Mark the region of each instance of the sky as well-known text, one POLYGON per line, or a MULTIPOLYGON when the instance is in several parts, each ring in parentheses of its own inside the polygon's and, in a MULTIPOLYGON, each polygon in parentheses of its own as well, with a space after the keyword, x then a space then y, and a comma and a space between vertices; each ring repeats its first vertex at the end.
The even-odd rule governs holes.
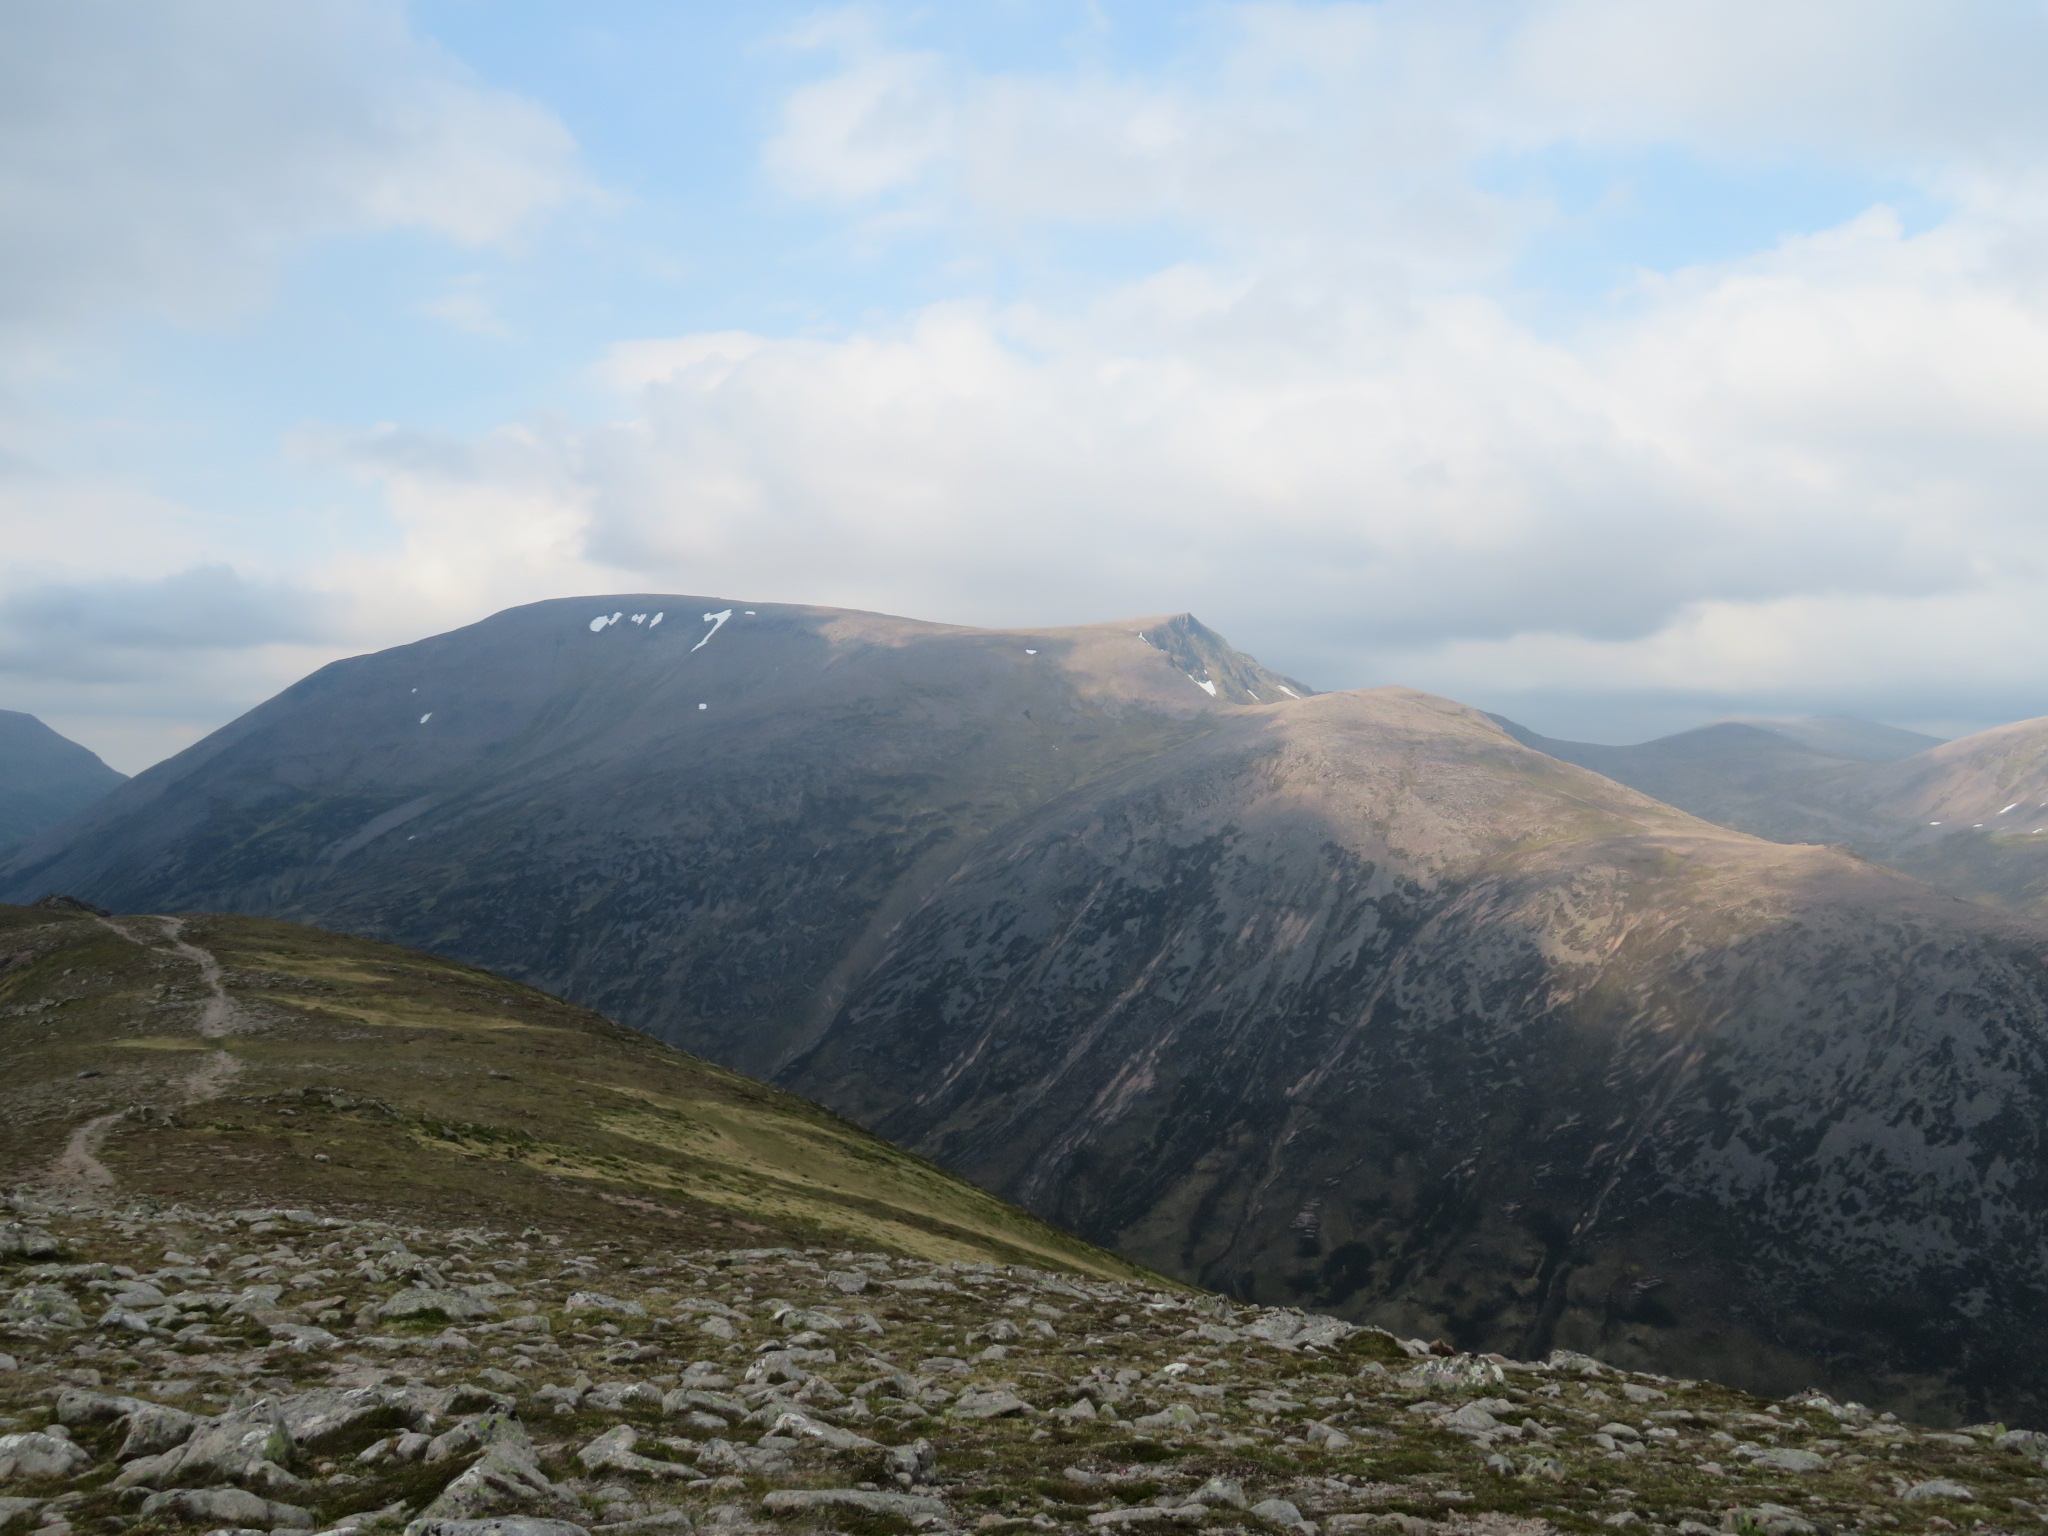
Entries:
POLYGON ((1729 714, 1856 714, 1949 736, 2048 710, 2048 5, 2038 0, 1395 0, 1230 4, 1057 0, 830 6, 678 0, 13 0, 0 25, 0 707, 31 711, 130 772, 179 750, 318 666, 546 597, 625 591, 843 605, 969 625, 1053 625, 1189 610, 1262 660, 1326 689, 1400 683, 1451 695, 1557 736, 1634 741, 1729 714))

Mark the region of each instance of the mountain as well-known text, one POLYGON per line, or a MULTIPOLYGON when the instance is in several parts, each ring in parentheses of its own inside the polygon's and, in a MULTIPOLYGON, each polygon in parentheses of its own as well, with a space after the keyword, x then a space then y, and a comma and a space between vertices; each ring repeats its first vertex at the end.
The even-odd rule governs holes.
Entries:
POLYGON ((1732 722, 1756 726, 1828 755, 1873 762, 1892 762, 1941 745, 1945 739, 1872 721, 1840 716, 1791 718, 1732 716, 1732 722))
POLYGON ((1498 716, 1488 716, 1519 743, 1562 761, 1573 763, 1716 824, 1774 840, 1790 842, 1847 842, 1861 829, 1854 796, 1869 763, 1822 750, 1756 723, 1721 722, 1640 744, 1615 746, 1550 739, 1498 716))
POLYGON ((104 764, 93 752, 65 738, 28 713, 0 710, 0 851, 57 824, 125 782, 125 776, 104 764))
POLYGON ((1497 716, 1492 718, 1515 739, 1550 756, 1585 767, 1720 825, 1780 841, 1833 843, 1964 897, 2048 920, 2048 719, 2018 722, 1945 743, 1861 721, 1726 722, 1627 747, 1552 740, 1497 716), (1906 755, 1896 750, 1915 741, 1929 743, 1906 755))
MULTIPOLYGON (((1527 745, 1465 706, 1396 688, 1323 695, 1264 670, 1187 617, 1051 630, 979 631, 846 612, 645 596, 535 605, 429 641, 328 667, 8 860, 3 878, 18 896, 58 889, 125 910, 242 909, 389 939, 517 976, 718 1061, 793 1088, 1134 1261, 1262 1303, 1291 1302, 1525 1358, 1559 1346, 1779 1392, 1815 1383, 1935 1417, 2048 1416, 2048 1208, 2038 1127, 2048 1116, 2048 928, 1948 896, 1835 848, 1775 844, 1716 826, 1527 745)), ((1902 772, 1909 766, 1823 758, 1827 772, 1902 772)), ((1766 731, 1768 751, 1819 755, 1766 731)))
POLYGON ((1027 810, 1210 728, 1221 716, 1312 691, 1243 657, 1186 615, 1067 629, 984 631, 835 610, 645 595, 532 604, 434 639, 330 665, 178 756, 145 772, 78 822, 0 862, 0 898, 26 900, 61 889, 118 909, 247 911, 310 922, 453 955, 569 997, 752 1074, 766 1074, 821 1027, 895 921, 946 879, 980 838, 1027 810))
POLYGON ((1242 1296, 1295 1301, 1406 1331, 1440 1327, 1462 1348, 1533 1354, 1556 1344, 1773 1389, 1813 1381, 1927 1411, 2044 1415, 2043 1378, 2026 1365, 2048 1276, 2039 1115, 2048 1108, 2048 930, 2002 918, 1830 848, 1779 845, 1721 830, 1516 744, 1477 711, 1402 690, 1372 690, 1245 716, 1029 818, 987 844, 906 923, 788 1083, 1133 1258, 1242 1296))
POLYGON ((572 1005, 482 971, 388 945, 247 917, 103 917, 70 902, 0 908, 0 1044, 9 1067, 0 1094, 0 1184, 48 1183, 76 1198, 309 1207, 446 1223, 542 1221, 604 1239, 629 1231, 675 1243, 854 1245, 943 1260, 1014 1263, 1127 1279, 1140 1272, 809 1103, 675 1050, 572 1005))

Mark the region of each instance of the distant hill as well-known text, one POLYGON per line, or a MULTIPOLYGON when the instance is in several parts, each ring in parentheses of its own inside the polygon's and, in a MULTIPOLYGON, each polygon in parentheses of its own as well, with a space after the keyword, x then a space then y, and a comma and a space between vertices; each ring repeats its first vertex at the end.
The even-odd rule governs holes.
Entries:
POLYGON ((1737 716, 1729 718, 1735 723, 1752 725, 1785 737, 1826 755, 1874 762, 1890 762, 1939 746, 1944 738, 1851 717, 1780 718, 1737 716))
POLYGON ((1141 1272, 805 1101, 660 1044, 585 1010, 479 970, 390 946, 281 922, 232 916, 111 918, 51 905, 0 909, 0 1186, 52 1178, 75 1193, 231 1205, 315 1206, 441 1221, 545 1222, 594 1234, 626 1229, 675 1244, 856 1246, 937 1259, 995 1260, 1125 1279, 1141 1272))
POLYGON ((31 714, 0 710, 0 851, 60 823, 126 781, 126 776, 104 764, 92 751, 60 735, 31 714))
POLYGON ((1731 828, 1780 841, 1834 843, 1959 895, 2048 921, 2048 719, 2016 722, 1946 743, 1862 721, 1814 720, 1716 724, 1637 745, 1611 746, 1548 739, 1500 717, 1492 717, 1519 742, 1731 828))

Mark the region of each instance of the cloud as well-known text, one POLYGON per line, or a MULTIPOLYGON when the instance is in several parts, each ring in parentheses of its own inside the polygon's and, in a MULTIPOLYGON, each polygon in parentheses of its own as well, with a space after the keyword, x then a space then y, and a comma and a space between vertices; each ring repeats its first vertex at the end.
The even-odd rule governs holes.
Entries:
POLYGON ((115 580, 25 587, 0 597, 0 672, 27 673, 43 679, 110 680, 153 670, 164 651, 241 650, 279 644, 307 644, 337 639, 335 601, 328 595, 286 582, 248 580, 228 566, 210 564, 152 580, 115 580))
MULTIPOLYGON (((1540 337, 1499 304, 1468 294, 1378 304, 1341 285, 1189 266, 1123 286, 1072 313, 966 303, 933 305, 906 324, 825 339, 718 333, 621 344, 597 372, 622 393, 619 418, 582 427, 510 428, 473 442, 387 435, 359 445, 355 462, 386 484, 410 531, 406 570, 444 572, 444 591, 538 593, 551 578, 838 603, 974 622, 1076 621, 1188 607, 1320 682, 1408 681, 1479 696, 1554 687, 1739 699, 1760 693, 1879 696, 1911 634, 1990 635, 1953 617, 1996 591, 2003 639, 2048 597, 2048 531, 2034 511, 2048 453, 2048 298, 2004 268, 2000 229, 1962 219, 1916 235, 1879 210, 1751 258, 1646 284, 1635 308, 1567 338, 1540 337)), ((1967 669, 1968 644, 1925 646, 1943 667, 1967 669)))
POLYGON ((414 227, 468 245, 502 240, 582 190, 573 141, 558 120, 529 101, 478 84, 460 64, 411 31, 396 0, 156 0, 141 8, 111 0, 20 0, 0 18, 0 332, 39 337, 139 311, 189 321, 239 312, 260 295, 279 255, 310 235, 414 227))

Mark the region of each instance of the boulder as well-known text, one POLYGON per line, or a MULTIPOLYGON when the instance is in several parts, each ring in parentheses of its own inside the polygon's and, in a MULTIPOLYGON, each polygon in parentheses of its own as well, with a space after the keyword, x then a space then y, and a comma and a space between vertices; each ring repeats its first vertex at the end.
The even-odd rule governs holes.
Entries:
POLYGON ((516 1421, 498 1420, 495 1437, 472 1466, 456 1478, 420 1513, 423 1521, 469 1521, 497 1515, 543 1512, 563 1517, 576 1513, 574 1502, 538 1469, 532 1444, 516 1421))
POLYGON ((567 1312, 594 1312, 634 1318, 645 1318, 648 1314, 640 1303, 593 1291, 578 1291, 570 1295, 562 1309, 567 1312))
POLYGON ((702 1476, 695 1467, 682 1463, 647 1456, 635 1451, 639 1433, 630 1425, 621 1425, 604 1433, 577 1452, 577 1459, 586 1470, 593 1472, 610 1471, 647 1477, 697 1479, 702 1476))
POLYGON ((621 1412, 636 1409, 659 1411, 665 1406, 662 1390, 645 1382, 607 1382, 593 1386, 582 1396, 581 1407, 609 1412, 621 1412))
POLYGON ((92 1458, 83 1448, 58 1435, 41 1432, 27 1432, 0 1435, 0 1482, 69 1476, 91 1465, 92 1458))
POLYGON ((495 1304, 458 1290, 436 1287, 417 1286, 405 1288, 370 1310, 372 1320, 386 1321, 439 1316, 451 1322, 469 1321, 497 1317, 501 1311, 495 1304))
POLYGON ((773 1417, 770 1433, 801 1439, 813 1439, 838 1450, 859 1451, 880 1449, 877 1442, 794 1409, 785 1409, 773 1417))
POLYGON ((0 1259, 31 1261, 57 1259, 62 1251, 60 1242, 48 1232, 17 1222, 11 1222, 0 1228, 0 1259))
POLYGON ((8 1301, 3 1314, 10 1320, 28 1323, 44 1323, 66 1328, 84 1328, 86 1320, 78 1304, 65 1290, 53 1286, 31 1285, 15 1293, 8 1301))
POLYGON ((282 1426, 276 1405, 266 1400, 216 1417, 196 1421, 186 1439, 168 1451, 131 1460, 113 1480, 113 1486, 157 1485, 200 1478, 237 1484, 267 1494, 299 1493, 307 1486, 280 1463, 291 1455, 292 1442, 282 1426))
POLYGON ((144 1521, 163 1514, 189 1523, 270 1530, 281 1527, 310 1530, 316 1523, 311 1511, 299 1506, 266 1500, 244 1489, 232 1487, 181 1489, 150 1495, 139 1508, 144 1521))
POLYGON ((1769 1447, 1750 1455, 1748 1459, 1755 1467, 1797 1473, 1807 1473, 1821 1470, 1827 1465, 1826 1458, 1817 1453, 1791 1447, 1769 1447))
POLYGON ((1942 1479, 1931 1479, 1909 1486, 1900 1496, 1902 1500, 1910 1502, 1941 1500, 1955 1500, 1970 1501, 1976 1498, 1975 1491, 1954 1481, 1942 1479))

